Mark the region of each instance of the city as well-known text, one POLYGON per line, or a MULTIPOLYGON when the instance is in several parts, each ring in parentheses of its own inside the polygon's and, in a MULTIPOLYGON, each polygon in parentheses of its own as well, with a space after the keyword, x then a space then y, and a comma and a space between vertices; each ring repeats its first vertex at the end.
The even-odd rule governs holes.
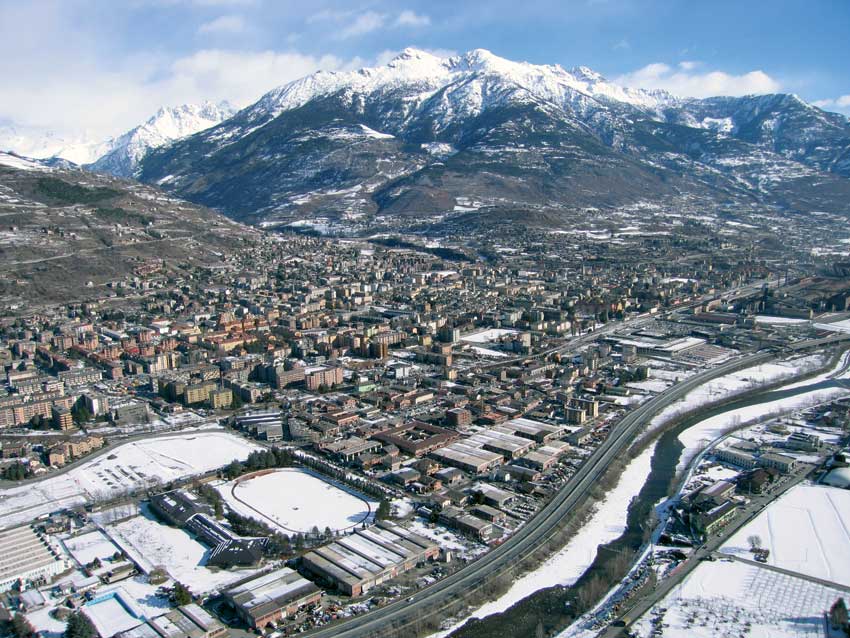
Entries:
MULTIPOLYGON (((248 107, 183 108, 203 123, 139 152, 116 141, 93 162, 18 145, 0 152, 0 635, 83 638, 400 637, 841 636, 850 630, 845 600, 850 593, 850 253, 843 145, 824 133, 810 159, 738 138, 713 122, 701 128, 691 120, 699 107, 658 90, 615 87, 590 70, 512 63, 479 48, 454 58, 408 48, 381 67, 315 73, 279 88, 248 107), (580 167, 588 147, 567 124, 535 119, 551 110, 552 88, 534 75, 578 83, 603 107, 634 116, 651 98, 692 117, 658 122, 652 135, 627 118, 610 125, 625 137, 650 138, 645 167, 614 142, 587 174, 558 172, 559 152, 580 167), (444 139, 470 122, 434 123, 434 141, 407 114, 397 123, 394 99, 436 108, 422 67, 442 82, 513 82, 535 97, 511 95, 505 121, 482 106, 473 126, 498 118, 485 140, 444 139), (589 180, 599 207, 547 185, 533 194, 525 187, 539 162, 566 180, 589 180), (671 141, 675 127, 698 131, 713 152, 680 174, 690 142, 671 141), (610 180, 639 181, 649 165, 662 177, 633 188, 610 180), (256 167, 287 154, 279 175, 256 167), (296 124, 319 131, 306 141, 296 124)), ((600 116, 579 94, 570 104, 587 130, 600 116)), ((848 118, 804 104, 820 118, 850 135, 848 118)), ((457 115, 444 99, 436 113, 457 115)))

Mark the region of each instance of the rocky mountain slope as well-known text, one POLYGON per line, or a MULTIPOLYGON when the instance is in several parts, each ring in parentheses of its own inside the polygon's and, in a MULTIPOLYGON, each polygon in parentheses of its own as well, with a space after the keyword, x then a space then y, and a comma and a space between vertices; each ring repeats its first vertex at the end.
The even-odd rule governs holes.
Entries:
POLYGON ((850 187, 850 124, 846 118, 820 110, 789 94, 735 98, 681 99, 663 92, 619 87, 587 68, 571 69, 511 62, 479 49, 446 60, 409 48, 386 66, 341 73, 319 72, 274 90, 221 124, 146 155, 139 176, 185 198, 216 208, 237 219, 255 222, 336 221, 377 223, 391 216, 439 216, 472 210, 521 209, 531 211, 603 209, 649 201, 662 205, 727 206, 765 206, 793 211, 846 210, 850 187))
POLYGON ((160 108, 158 112, 143 124, 134 128, 115 139, 110 150, 88 165, 89 169, 118 176, 129 177, 134 176, 139 162, 149 150, 158 148, 206 129, 232 116, 237 110, 226 102, 218 103, 204 102, 198 105, 184 105, 176 107, 160 108))
POLYGON ((215 212, 177 199, 153 187, 73 168, 53 166, 50 160, 32 160, 0 152, 0 312, 37 303, 63 302, 120 295, 137 296, 145 293, 135 279, 151 282, 183 277, 197 266, 212 265, 220 267, 226 255, 258 237, 259 231, 240 225, 215 212))

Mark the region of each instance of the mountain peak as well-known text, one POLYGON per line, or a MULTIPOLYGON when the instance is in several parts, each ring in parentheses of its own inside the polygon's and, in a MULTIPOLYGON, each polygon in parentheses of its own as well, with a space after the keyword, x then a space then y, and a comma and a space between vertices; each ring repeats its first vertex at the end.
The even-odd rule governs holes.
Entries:
POLYGON ((585 80, 591 82, 605 81, 605 78, 601 74, 586 66, 576 66, 571 69, 570 73, 579 79, 585 80))
POLYGON ((414 47, 406 47, 389 62, 390 66, 394 62, 413 60, 421 60, 440 59, 436 56, 428 51, 414 47))

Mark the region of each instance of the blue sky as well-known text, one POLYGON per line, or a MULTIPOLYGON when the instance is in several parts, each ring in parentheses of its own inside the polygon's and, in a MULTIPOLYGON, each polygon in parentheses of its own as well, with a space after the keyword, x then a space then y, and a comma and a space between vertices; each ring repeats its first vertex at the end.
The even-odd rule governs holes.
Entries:
POLYGON ((850 114, 850 0, 695 1, 685 0, 497 0, 365 1, 215 0, 0 0, 0 121, 64 131, 84 129, 95 135, 115 134, 145 119, 162 104, 228 99, 242 107, 270 89, 318 69, 347 69, 382 63, 408 45, 448 54, 481 47, 508 58, 539 63, 588 66, 617 81, 646 88, 663 88, 682 95, 734 94, 791 91, 828 109, 850 114))

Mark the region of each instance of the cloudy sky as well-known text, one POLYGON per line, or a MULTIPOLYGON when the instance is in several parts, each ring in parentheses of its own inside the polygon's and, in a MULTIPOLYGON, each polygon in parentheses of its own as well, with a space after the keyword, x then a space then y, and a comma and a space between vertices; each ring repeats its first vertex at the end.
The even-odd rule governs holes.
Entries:
POLYGON ((850 2, 843 0, 714 0, 703 2, 664 0, 395 0, 331 1, 311 0, 0 0, 0 124, 47 128, 62 133, 84 130, 95 136, 115 135, 141 122, 162 105, 225 99, 244 107, 270 89, 318 69, 348 69, 381 63, 408 45, 448 54, 481 47, 512 59, 569 66, 586 65, 621 83, 695 96, 793 91, 825 108, 850 114, 850 2))

